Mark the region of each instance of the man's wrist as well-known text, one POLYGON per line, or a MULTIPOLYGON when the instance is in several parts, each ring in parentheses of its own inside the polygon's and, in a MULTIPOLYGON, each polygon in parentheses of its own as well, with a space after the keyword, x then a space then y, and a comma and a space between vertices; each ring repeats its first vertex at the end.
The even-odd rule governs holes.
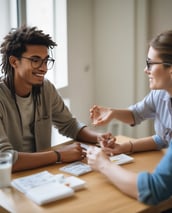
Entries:
POLYGON ((55 150, 54 151, 55 155, 56 153, 57 158, 56 163, 62 162, 61 161, 61 156, 60 152, 59 152, 55 150))

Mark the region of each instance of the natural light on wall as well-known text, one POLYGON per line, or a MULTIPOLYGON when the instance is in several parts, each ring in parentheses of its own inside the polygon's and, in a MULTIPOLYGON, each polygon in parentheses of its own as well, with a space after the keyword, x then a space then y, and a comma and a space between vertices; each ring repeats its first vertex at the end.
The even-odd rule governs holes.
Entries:
POLYGON ((67 27, 66 0, 27 0, 26 3, 26 16, 27 24, 31 26, 36 26, 41 29, 45 32, 51 35, 58 45, 53 52, 53 57, 55 58, 56 62, 53 70, 50 70, 47 74, 47 78, 51 80, 56 86, 58 89, 64 87, 68 85, 67 62, 67 27))
MULTIPOLYGON (((0 35, 0 43, 2 43, 4 36, 9 32, 11 28, 16 28, 17 26, 17 14, 16 1, 14 0, 5 1, 7 0, 2 0, 0 1, 1 5, 1 9, 0 18, 1 22, 0 35)), ((1 62, 1 54, 0 56, 0 64, 1 62)), ((1 71, 0 73, 0 77, 2 75, 1 71)))

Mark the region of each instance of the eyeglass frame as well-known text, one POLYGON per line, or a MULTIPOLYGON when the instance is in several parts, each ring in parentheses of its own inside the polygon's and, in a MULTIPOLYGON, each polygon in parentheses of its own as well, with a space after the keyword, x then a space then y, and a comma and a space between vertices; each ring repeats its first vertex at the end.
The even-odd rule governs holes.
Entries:
POLYGON ((146 66, 149 71, 151 70, 151 65, 157 64, 161 64, 169 66, 172 66, 172 63, 164 62, 152 62, 148 60, 150 59, 146 59, 146 66))
POLYGON ((31 63, 32 68, 34 69, 38 69, 42 66, 45 61, 46 63, 47 67, 47 71, 48 70, 52 69, 54 65, 55 59, 51 58, 52 57, 47 57, 44 59, 42 59, 38 57, 28 57, 22 56, 19 58, 23 58, 29 60, 31 63), (40 65, 37 67, 35 67, 33 66, 34 60, 38 60, 41 61, 40 65), (48 64, 47 66, 49 60, 49 62, 52 62, 52 64, 51 68, 48 68, 48 64))

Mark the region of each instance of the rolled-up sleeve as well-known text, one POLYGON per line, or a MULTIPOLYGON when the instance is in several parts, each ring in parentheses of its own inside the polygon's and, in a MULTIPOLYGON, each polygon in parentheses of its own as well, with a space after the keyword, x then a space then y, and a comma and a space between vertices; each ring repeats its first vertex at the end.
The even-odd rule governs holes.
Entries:
POLYGON ((143 172, 139 173, 137 183, 139 194, 138 200, 142 202, 149 205, 155 205, 171 197, 172 195, 172 163, 171 165, 172 159, 172 140, 168 149, 165 155, 160 162, 153 173, 151 174, 147 172, 143 172))
POLYGON ((163 148, 167 148, 168 146, 168 142, 164 140, 158 135, 153 135, 152 137, 157 146, 158 151, 159 150, 163 148))
POLYGON ((155 111, 154 98, 155 98, 153 92, 151 91, 143 100, 134 105, 129 106, 129 108, 132 112, 134 117, 135 123, 135 125, 139 124, 143 121, 147 119, 150 119, 155 117, 155 113, 156 109, 155 111))
POLYGON ((155 135, 153 135, 153 139, 157 146, 157 149, 160 149, 168 147, 169 143, 169 142, 172 138, 172 118, 171 120, 172 111, 170 97, 168 93, 162 90, 152 90, 143 100, 135 104, 130 106, 128 109, 132 111, 135 123, 132 126, 139 124, 143 121, 146 120, 150 119, 154 120, 154 125, 155 135))

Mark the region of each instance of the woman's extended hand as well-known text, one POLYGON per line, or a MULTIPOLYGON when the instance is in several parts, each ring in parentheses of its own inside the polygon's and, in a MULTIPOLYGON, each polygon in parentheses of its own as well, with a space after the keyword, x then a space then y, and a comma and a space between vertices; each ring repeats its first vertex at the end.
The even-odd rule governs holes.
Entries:
POLYGON ((94 105, 90 110, 90 117, 92 120, 92 124, 96 126, 99 126, 104 125, 108 123, 112 120, 112 114, 113 110, 109 108, 102 107, 100 106, 94 105))

